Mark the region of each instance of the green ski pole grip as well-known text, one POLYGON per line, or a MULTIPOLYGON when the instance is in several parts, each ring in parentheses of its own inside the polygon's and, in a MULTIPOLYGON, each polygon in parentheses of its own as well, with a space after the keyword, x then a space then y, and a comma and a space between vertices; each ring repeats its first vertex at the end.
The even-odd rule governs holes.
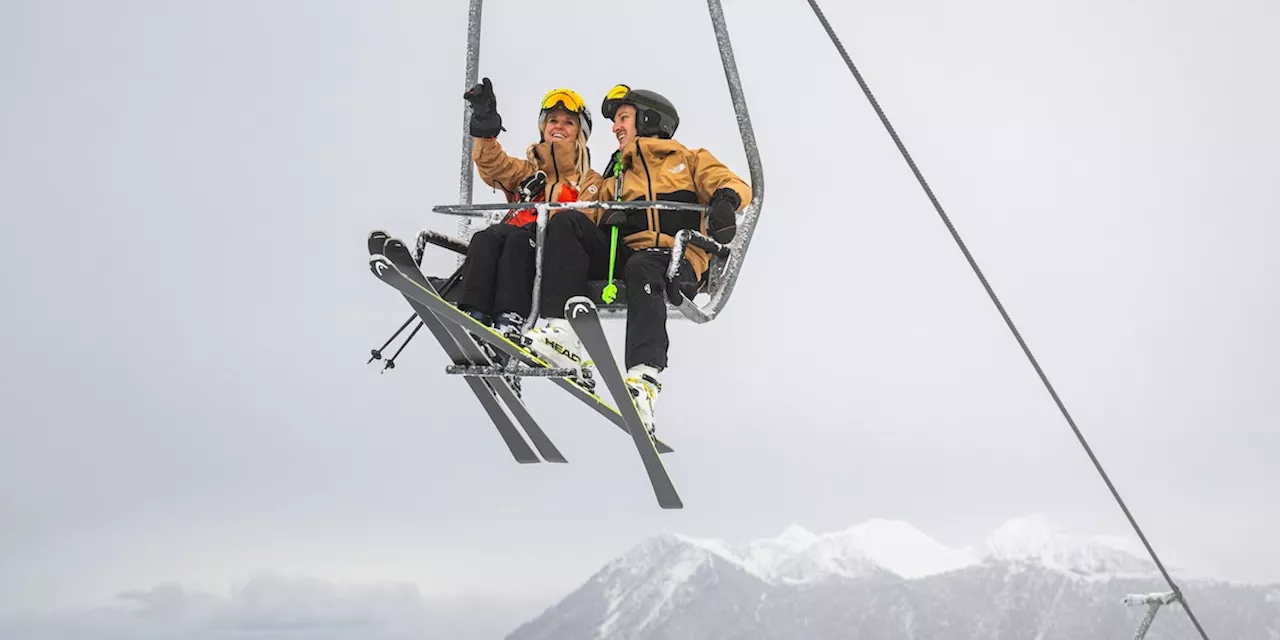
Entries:
POLYGON ((613 281, 614 275, 618 230, 618 226, 613 226, 611 234, 610 254, 610 258, 607 283, 602 292, 602 300, 606 303, 612 303, 617 294, 617 288, 613 281))

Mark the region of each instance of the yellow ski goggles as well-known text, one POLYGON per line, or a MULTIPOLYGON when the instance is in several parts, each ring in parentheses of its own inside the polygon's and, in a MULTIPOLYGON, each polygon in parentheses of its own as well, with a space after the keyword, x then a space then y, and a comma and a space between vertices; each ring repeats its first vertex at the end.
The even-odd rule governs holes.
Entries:
POLYGON ((629 86, 622 84, 618 84, 611 89, 606 95, 601 107, 601 113, 607 119, 612 120, 615 114, 617 109, 623 102, 631 90, 629 86))
POLYGON ((586 110, 586 106, 581 96, 576 92, 570 89, 564 88, 556 88, 547 93, 542 100, 541 107, 544 110, 550 110, 558 106, 567 110, 572 113, 581 113, 586 110))

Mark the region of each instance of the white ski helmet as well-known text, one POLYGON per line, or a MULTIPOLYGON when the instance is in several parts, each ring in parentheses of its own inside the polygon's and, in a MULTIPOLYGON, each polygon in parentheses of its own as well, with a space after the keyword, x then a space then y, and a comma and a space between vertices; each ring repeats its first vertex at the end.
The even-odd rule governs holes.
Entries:
POLYGON ((578 116, 581 130, 585 139, 589 139, 592 127, 591 114, 585 103, 579 94, 571 89, 563 88, 557 88, 548 92, 542 100, 538 121, 538 131, 542 132, 547 116, 556 109, 563 109, 578 116))

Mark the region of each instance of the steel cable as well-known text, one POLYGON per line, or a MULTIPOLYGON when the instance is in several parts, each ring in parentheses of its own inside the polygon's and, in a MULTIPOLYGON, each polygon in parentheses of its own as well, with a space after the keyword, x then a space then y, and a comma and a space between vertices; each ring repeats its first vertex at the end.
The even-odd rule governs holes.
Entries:
POLYGON ((880 119, 980 281, 1085 451, 1154 562, 1202 638, 1210 640, 1185 598, 1157 555, 1082 433, 1074 421, 971 254, 883 111, 815 0, 807 0, 838 51, 878 115, 880 119))

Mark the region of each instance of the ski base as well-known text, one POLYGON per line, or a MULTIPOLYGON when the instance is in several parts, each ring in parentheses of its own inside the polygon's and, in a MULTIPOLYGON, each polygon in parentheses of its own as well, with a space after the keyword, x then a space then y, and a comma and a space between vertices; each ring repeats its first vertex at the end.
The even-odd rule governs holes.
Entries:
POLYGON ((659 504, 663 509, 682 509, 683 504, 662 462, 654 441, 645 427, 633 403, 631 393, 619 370, 603 330, 597 308, 590 298, 583 296, 575 296, 566 301, 565 316, 589 353, 622 415, 628 430, 636 446, 659 504))
POLYGON ((567 301, 564 314, 596 366, 616 406, 612 406, 572 377, 576 370, 554 368, 526 348, 449 303, 421 271, 404 243, 379 231, 369 236, 370 270, 378 278, 402 294, 453 361, 446 369, 447 374, 461 375, 483 405, 517 461, 540 462, 508 419, 502 404, 513 413, 541 455, 549 461, 566 462, 529 413, 505 376, 546 377, 596 410, 630 436, 641 459, 658 504, 665 509, 683 509, 683 502, 661 460, 661 454, 672 450, 646 430, 605 336, 596 305, 587 296, 575 296, 567 301), (512 360, 505 366, 496 365, 478 341, 507 354, 512 360))
MULTIPOLYGON (((371 271, 381 280, 415 302, 424 306, 446 323, 457 327, 529 366, 547 369, 551 367, 526 348, 513 342, 505 336, 460 310, 441 296, 417 267, 404 243, 391 237, 384 244, 382 254, 372 254, 369 263, 371 271)), ((583 387, 572 378, 550 377, 552 381, 595 410, 625 433, 630 432, 619 410, 591 391, 583 387)), ((655 439, 655 446, 660 453, 671 453, 673 449, 659 439, 655 439)))
MULTIPOLYGON (((523 464, 540 463, 539 454, 548 462, 565 463, 566 459, 545 434, 506 380, 492 380, 468 377, 465 381, 489 416, 515 460, 523 464), (538 451, 536 455, 512 423, 503 405, 510 410, 538 451)), ((407 296, 403 296, 456 366, 475 366, 492 364, 474 342, 467 335, 454 332, 429 309, 407 296)), ((376 249, 380 250, 388 237, 385 233, 374 231, 369 238, 369 248, 371 253, 376 249)))

